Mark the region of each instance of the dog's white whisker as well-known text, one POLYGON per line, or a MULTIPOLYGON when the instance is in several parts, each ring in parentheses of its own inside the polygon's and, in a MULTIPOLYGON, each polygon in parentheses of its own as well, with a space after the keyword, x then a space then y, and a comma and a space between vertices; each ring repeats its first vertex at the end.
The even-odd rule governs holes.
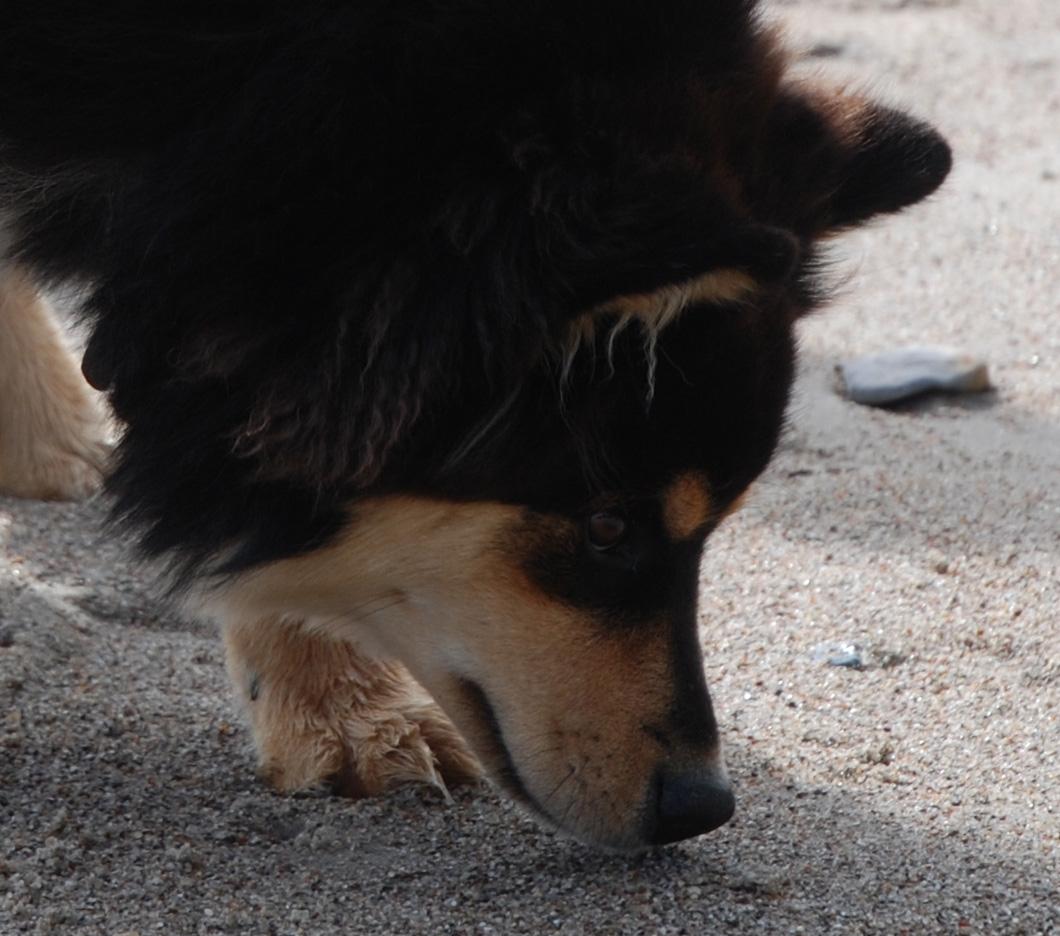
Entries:
POLYGON ((577 771, 576 765, 570 765, 568 772, 545 797, 542 802, 542 806, 548 807, 554 798, 567 783, 576 775, 577 771))

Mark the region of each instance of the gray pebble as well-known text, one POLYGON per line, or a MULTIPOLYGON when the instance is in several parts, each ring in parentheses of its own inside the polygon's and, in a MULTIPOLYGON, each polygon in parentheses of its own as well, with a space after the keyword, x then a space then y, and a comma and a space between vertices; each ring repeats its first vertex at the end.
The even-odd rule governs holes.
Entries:
POLYGON ((864 668, 865 662, 861 649, 855 644, 842 642, 828 642, 816 645, 810 652, 810 656, 813 661, 826 663, 831 666, 860 670, 864 668))
POLYGON ((892 404, 931 391, 958 393, 984 392, 991 389, 987 366, 984 362, 951 348, 925 346, 904 348, 842 361, 835 367, 841 392, 854 402, 867 405, 882 406, 892 404))

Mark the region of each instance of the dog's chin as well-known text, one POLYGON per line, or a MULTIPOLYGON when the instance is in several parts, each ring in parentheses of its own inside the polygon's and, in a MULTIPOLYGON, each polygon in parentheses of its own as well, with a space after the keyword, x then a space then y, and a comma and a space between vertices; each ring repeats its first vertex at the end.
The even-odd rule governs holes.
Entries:
POLYGON ((530 791, 508 746, 497 714, 486 693, 478 683, 462 678, 457 681, 465 713, 475 721, 477 730, 465 732, 472 736, 469 740, 492 780, 514 801, 545 825, 598 850, 619 854, 634 854, 648 849, 652 846, 638 835, 622 834, 617 830, 608 830, 597 827, 590 831, 555 816, 530 791))

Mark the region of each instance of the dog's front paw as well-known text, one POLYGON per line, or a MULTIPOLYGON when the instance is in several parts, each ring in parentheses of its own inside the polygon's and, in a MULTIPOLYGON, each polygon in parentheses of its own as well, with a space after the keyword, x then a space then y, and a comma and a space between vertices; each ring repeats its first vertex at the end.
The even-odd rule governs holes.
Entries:
POLYGON ((250 718, 263 777, 275 789, 285 793, 327 785, 341 795, 353 797, 373 796, 404 783, 425 783, 443 790, 481 777, 481 766, 451 722, 402 666, 369 657, 350 644, 309 634, 299 624, 264 620, 249 625, 232 623, 225 630, 229 669, 250 718))
POLYGON ((259 750, 261 775, 272 788, 285 793, 327 785, 339 795, 356 798, 378 795, 400 785, 422 782, 446 792, 450 787, 480 778, 482 770, 473 754, 447 718, 431 701, 409 700, 405 706, 392 706, 390 699, 366 699, 358 693, 330 697, 322 707, 304 708, 288 695, 270 701, 268 688, 261 684, 249 709, 259 750))
POLYGON ((397 786, 410 783, 426 783, 446 793, 449 788, 478 779, 483 774, 478 761, 446 716, 431 702, 366 716, 360 712, 342 725, 343 758, 341 768, 327 779, 338 794, 355 798, 376 795, 397 786))

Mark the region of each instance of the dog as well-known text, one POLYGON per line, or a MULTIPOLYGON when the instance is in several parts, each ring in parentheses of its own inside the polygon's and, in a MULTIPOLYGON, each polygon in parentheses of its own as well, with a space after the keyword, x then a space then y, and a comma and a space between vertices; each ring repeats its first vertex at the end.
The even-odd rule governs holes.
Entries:
POLYGON ((442 788, 486 774, 544 821, 602 849, 637 850, 700 835, 726 823, 735 809, 697 641, 698 564, 705 542, 768 464, 781 432, 794 372, 796 322, 825 299, 822 244, 833 235, 926 198, 951 167, 949 147, 933 128, 856 93, 792 79, 781 43, 748 0, 445 0, 330 0, 201 2, 36 0, 7 11, 0 39, 0 203, 6 243, 0 326, 0 484, 26 496, 82 496, 105 471, 115 520, 165 573, 165 589, 222 623, 232 681, 248 712, 265 778, 280 791, 328 784, 352 797, 423 779, 442 788), (124 427, 109 468, 101 418, 39 292, 53 284, 77 285, 88 336, 81 368, 124 427))

